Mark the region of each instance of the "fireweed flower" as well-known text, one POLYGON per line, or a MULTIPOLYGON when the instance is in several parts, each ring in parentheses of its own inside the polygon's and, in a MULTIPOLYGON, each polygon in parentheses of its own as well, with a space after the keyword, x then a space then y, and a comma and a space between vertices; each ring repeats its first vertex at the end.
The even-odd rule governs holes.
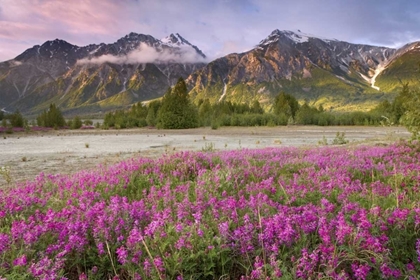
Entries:
POLYGON ((157 257, 154 259, 154 263, 157 268, 160 272, 163 272, 165 269, 163 261, 160 257, 157 257))
POLYGON ((9 246, 10 242, 9 236, 7 234, 1 233, 0 234, 0 254, 7 250, 9 246))
POLYGON ((27 264, 27 260, 26 255, 23 255, 19 257, 14 260, 13 265, 16 266, 25 266, 27 264))
POLYGON ((150 277, 151 272, 153 268, 152 264, 150 263, 149 259, 146 258, 143 264, 143 267, 144 271, 148 277, 149 275, 150 277))
POLYGON ((119 262, 124 265, 127 262, 127 258, 128 254, 126 249, 122 246, 120 247, 116 250, 117 257, 119 262))
POLYGON ((353 263, 351 266, 353 272, 356 279, 358 279, 362 280, 366 279, 369 272, 371 268, 370 267, 368 264, 364 264, 360 265, 356 263, 353 263))

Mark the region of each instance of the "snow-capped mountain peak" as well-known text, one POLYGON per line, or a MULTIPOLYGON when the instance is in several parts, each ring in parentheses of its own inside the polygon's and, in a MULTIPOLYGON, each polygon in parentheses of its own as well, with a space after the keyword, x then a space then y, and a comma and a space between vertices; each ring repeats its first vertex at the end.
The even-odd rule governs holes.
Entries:
POLYGON ((335 39, 330 39, 324 38, 307 33, 305 33, 300 30, 293 31, 287 30, 279 31, 281 30, 276 29, 265 39, 260 42, 259 45, 262 46, 267 45, 280 40, 281 39, 286 39, 286 38, 292 41, 297 44, 302 43, 308 42, 310 38, 318 39, 327 42, 334 41, 338 41, 335 39))
POLYGON ((173 33, 168 36, 162 39, 161 38, 162 43, 163 43, 170 46, 174 46, 187 45, 192 46, 191 44, 178 33, 174 34, 173 33))
POLYGON ((179 48, 180 47, 190 47, 194 49, 202 58, 206 58, 206 57, 202 51, 195 46, 193 45, 184 38, 178 33, 173 34, 173 33, 168 36, 160 40, 164 46, 165 45, 171 47, 179 48))

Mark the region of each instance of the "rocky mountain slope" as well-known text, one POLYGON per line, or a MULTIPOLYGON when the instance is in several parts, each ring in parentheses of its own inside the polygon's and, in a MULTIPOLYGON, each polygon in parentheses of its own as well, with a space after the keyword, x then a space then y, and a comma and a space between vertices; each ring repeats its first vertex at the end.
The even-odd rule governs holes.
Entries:
POLYGON ((273 97, 281 91, 293 94, 302 101, 306 100, 315 105, 321 104, 328 109, 340 110, 369 109, 384 98, 390 98, 401 87, 401 83, 395 81, 405 81, 414 75, 413 67, 405 62, 420 61, 420 57, 416 48, 417 52, 411 51, 414 47, 410 45, 398 50, 390 48, 347 43, 342 41, 321 38, 300 32, 274 30, 268 37, 263 40, 253 49, 247 52, 238 54, 231 54, 211 62, 205 67, 192 74, 188 79, 188 83, 191 89, 191 95, 196 99, 209 98, 213 103, 223 99, 239 102, 249 102, 256 99, 269 107, 273 97), (394 66, 403 63, 406 67, 405 72, 394 66), (399 63, 402 57, 406 57, 403 62, 399 63), (392 82, 388 79, 393 76, 392 82))
POLYGON ((46 108, 52 101, 65 110, 69 109, 78 112, 96 112, 162 96, 168 87, 173 85, 180 76, 186 78, 194 71, 204 66, 206 57, 201 50, 191 44, 178 34, 173 34, 161 40, 156 39, 149 35, 131 33, 112 44, 103 44, 79 47, 62 40, 48 41, 41 45, 34 46, 15 58, 0 64, 0 107, 10 111, 17 109, 25 113, 35 113, 46 108))
POLYGON ((233 53, 207 63, 204 53, 177 33, 159 40, 149 35, 131 33, 112 44, 103 44, 78 47, 62 40, 47 41, 42 46, 34 46, 15 58, 0 64, 0 107, 10 111, 17 109, 27 114, 34 114, 48 107, 50 103, 55 103, 68 114, 99 112, 123 107, 133 103, 161 97, 169 86, 174 85, 180 76, 186 78, 191 97, 196 101, 207 98, 212 102, 227 100, 249 103, 258 99, 265 108, 270 108, 274 97, 281 91, 291 94, 300 100, 332 110, 367 110, 385 99, 392 99, 405 82, 413 86, 419 86, 420 42, 415 42, 398 49, 349 43, 333 39, 325 39, 298 31, 285 31, 275 30, 250 51, 242 53, 233 53))

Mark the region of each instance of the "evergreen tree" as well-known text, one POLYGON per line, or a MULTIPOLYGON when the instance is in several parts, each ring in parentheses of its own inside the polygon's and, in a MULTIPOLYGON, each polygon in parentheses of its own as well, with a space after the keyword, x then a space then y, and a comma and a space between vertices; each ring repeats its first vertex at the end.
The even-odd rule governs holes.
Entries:
POLYGON ((420 90, 411 90, 413 91, 408 91, 404 93, 405 101, 402 106, 404 110, 404 114, 400 121, 412 134, 413 139, 420 139, 420 109, 419 111, 420 105, 420 90))
POLYGON ((131 109, 129 112, 130 117, 137 119, 145 119, 147 116, 148 112, 148 108, 145 106, 140 102, 139 102, 136 104, 132 105, 131 109))
POLYGON ((168 89, 163 98, 161 107, 158 113, 158 126, 162 128, 174 129, 193 128, 198 126, 198 114, 196 109, 190 101, 185 82, 181 77, 173 89, 168 89))
POLYGON ((72 128, 70 129, 78 129, 82 127, 82 121, 79 116, 75 116, 73 119, 70 127, 72 128))
POLYGON ((295 123, 305 125, 318 124, 318 120, 317 119, 319 112, 316 108, 312 107, 311 107, 305 102, 299 109, 296 113, 295 119, 295 123))
POLYGON ((282 92, 278 95, 277 95, 275 99, 273 108, 276 115, 284 115, 287 117, 295 117, 297 110, 298 112, 299 106, 298 101, 292 96, 283 92, 282 92))
POLYGON ((148 106, 148 109, 146 119, 147 125, 152 126, 156 126, 157 124, 157 120, 158 112, 161 106, 161 102, 159 100, 155 100, 151 102, 150 102, 148 106))
POLYGON ((408 103, 410 102, 413 97, 411 92, 410 91, 408 84, 403 84, 403 88, 402 89, 398 95, 394 100, 392 104, 392 108, 393 120, 395 123, 399 123, 401 118, 404 114, 407 108, 408 103))
POLYGON ((254 100, 252 104, 250 109, 251 113, 259 114, 263 114, 264 112, 263 107, 262 109, 260 102, 258 100, 254 100))
POLYGON ((25 121, 23 117, 19 111, 17 109, 17 111, 9 116, 10 123, 12 127, 19 127, 23 128, 25 124, 25 121))
POLYGON ((207 126, 211 124, 212 107, 208 98, 204 100, 200 100, 199 104, 199 108, 198 111, 199 117, 203 125, 207 126))
POLYGON ((50 127, 54 127, 56 128, 65 126, 66 124, 65 120, 61 112, 56 106, 55 104, 50 104, 49 110, 42 113, 37 117, 37 123, 39 126, 50 127))

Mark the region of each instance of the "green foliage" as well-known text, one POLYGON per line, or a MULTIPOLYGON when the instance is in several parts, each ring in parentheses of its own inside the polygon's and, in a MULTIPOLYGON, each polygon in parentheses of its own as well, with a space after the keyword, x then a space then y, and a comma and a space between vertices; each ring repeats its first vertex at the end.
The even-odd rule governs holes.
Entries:
POLYGON ((181 77, 173 89, 169 88, 163 97, 161 106, 158 113, 158 126, 162 128, 171 129, 176 129, 193 128, 198 126, 198 113, 195 106, 190 102, 186 85, 184 80, 181 77))
POLYGON ((71 123, 70 128, 73 129, 78 129, 82 127, 82 122, 79 116, 75 116, 71 123))
POLYGON ((118 110, 114 112, 111 112, 105 115, 104 120, 103 127, 106 128, 113 127, 118 129, 138 127, 143 127, 147 125, 146 118, 148 114, 148 110, 146 106, 145 106, 140 102, 135 104, 127 111, 122 110, 118 110))
POLYGON ((4 116, 4 112, 2 111, 0 111, 0 120, 3 120, 4 116))
POLYGON ((215 122, 212 122, 212 106, 210 103, 209 99, 204 99, 206 100, 200 100, 198 106, 198 114, 201 121, 201 124, 205 126, 210 125, 215 122))
POLYGON ((25 125, 25 120, 19 111, 18 110, 14 112, 16 113, 11 114, 7 116, 10 122, 10 125, 13 127, 22 127, 22 129, 25 125))
POLYGON ((281 92, 280 94, 276 96, 274 101, 273 110, 276 115, 284 114, 288 117, 292 116, 294 118, 299 108, 299 105, 297 100, 291 95, 284 93, 286 92, 281 92))
POLYGON ((250 109, 251 113, 258 114, 263 114, 264 112, 263 108, 261 106, 260 102, 258 100, 254 100, 252 104, 251 105, 250 109))
POLYGON ((220 126, 220 122, 216 119, 214 119, 212 120, 210 125, 213 130, 217 130, 220 126))
MULTIPOLYGON (((380 125, 384 120, 383 115, 377 111, 367 112, 335 113, 329 112, 324 109, 322 105, 315 107, 306 103, 301 106, 298 105, 296 99, 289 95, 281 93, 279 99, 288 101, 284 105, 275 107, 273 113, 264 112, 259 102, 255 101, 250 105, 243 103, 236 103, 229 101, 223 101, 212 104, 209 99, 199 100, 196 106, 187 102, 188 96, 183 96, 184 102, 180 102, 174 96, 169 88, 162 102, 157 100, 150 102, 147 107, 138 105, 134 106, 128 111, 118 111, 106 114, 104 122, 104 127, 113 127, 120 128, 139 127, 147 125, 152 126, 158 125, 163 128, 173 128, 190 127, 188 126, 183 126, 183 121, 194 119, 194 125, 209 126, 213 129, 217 129, 221 126, 270 126, 299 124, 306 125, 318 125, 322 126, 335 125, 380 125), (161 123, 166 121, 168 126, 164 127, 161 123), (184 108, 182 104, 189 104, 184 108), (294 111, 294 118, 292 114, 294 111)), ((389 106, 384 103, 384 107, 389 106)))
POLYGON ((203 148, 202 146, 202 151, 205 152, 213 152, 215 151, 215 147, 214 143, 210 142, 206 142, 204 146, 203 148))
POLYGON ((350 142, 345 138, 345 134, 343 131, 342 133, 338 132, 337 131, 336 136, 333 140, 333 145, 344 145, 348 143, 350 142))
POLYGON ((2 115, 0 116, 1 124, 2 127, 8 127, 10 124, 10 127, 19 127, 24 128, 22 127, 27 127, 27 121, 17 109, 14 113, 10 114, 5 114, 2 112, 1 111, 2 115))
POLYGON ((403 124, 412 134, 413 139, 418 139, 420 130, 420 90, 410 90, 408 83, 402 85, 402 89, 392 102, 384 101, 379 104, 375 109, 371 111, 372 115, 380 116, 382 120, 379 122, 383 125, 403 124))
POLYGON ((409 89, 408 84, 404 84, 402 89, 398 95, 394 100, 392 104, 392 110, 393 116, 395 121, 400 121, 401 117, 404 115, 406 108, 405 104, 410 101, 411 97, 411 94, 409 89))
POLYGON ((83 121, 83 124, 87 126, 89 126, 93 125, 93 121, 89 119, 87 119, 83 121))
POLYGON ((401 123, 412 133, 412 139, 420 139, 420 109, 419 111, 420 105, 420 90, 413 90, 409 91, 406 97, 407 98, 405 103, 402 104, 405 109, 404 114, 401 119, 401 123))
POLYGON ((373 114, 380 115, 388 123, 393 123, 397 124, 401 123, 403 115, 404 115, 407 109, 406 103, 410 102, 411 96, 410 90, 408 84, 403 84, 401 90, 392 102, 386 101, 388 100, 383 101, 374 108, 371 112, 373 114))
POLYGON ((10 184, 12 182, 12 178, 11 174, 10 169, 8 166, 1 166, 0 169, 0 174, 6 182, 8 184, 10 184))
POLYGON ((296 113, 295 120, 297 124, 307 125, 312 124, 316 124, 319 122, 317 121, 316 120, 317 116, 320 112, 315 108, 310 106, 306 103, 300 107, 296 113))
POLYGON ((322 139, 318 141, 318 145, 325 146, 329 145, 328 144, 328 141, 326 137, 324 135, 322 139))
POLYGON ((66 123, 61 111, 57 108, 55 104, 50 104, 49 109, 50 110, 42 112, 37 118, 37 124, 40 126, 48 127, 52 127, 56 128, 65 126, 67 124, 66 123))
POLYGON ((148 109, 146 119, 147 125, 152 126, 156 126, 157 124, 157 118, 158 112, 161 106, 161 102, 159 100, 155 100, 151 102, 150 102, 147 109, 148 109))

